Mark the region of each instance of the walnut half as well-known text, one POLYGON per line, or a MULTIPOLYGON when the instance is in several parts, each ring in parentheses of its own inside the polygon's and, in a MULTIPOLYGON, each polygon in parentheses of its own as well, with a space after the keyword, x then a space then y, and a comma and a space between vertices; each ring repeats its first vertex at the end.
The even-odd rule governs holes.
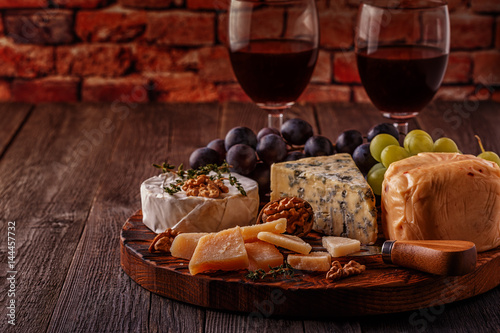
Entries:
POLYGON ((343 267, 338 261, 333 261, 332 266, 326 275, 326 279, 330 281, 334 281, 342 279, 352 275, 357 275, 362 273, 366 269, 366 265, 362 265, 355 261, 351 260, 343 267))
POLYGON ((287 218, 287 227, 286 232, 289 234, 295 235, 299 237, 304 237, 312 230, 313 222, 313 210, 310 204, 305 200, 295 197, 284 197, 277 200, 270 202, 264 206, 259 215, 256 223, 264 223, 273 221, 282 218, 287 218))
POLYGON ((148 249, 150 253, 159 252, 170 252, 170 248, 174 239, 179 233, 179 232, 170 228, 168 228, 165 232, 158 234, 153 240, 148 249))

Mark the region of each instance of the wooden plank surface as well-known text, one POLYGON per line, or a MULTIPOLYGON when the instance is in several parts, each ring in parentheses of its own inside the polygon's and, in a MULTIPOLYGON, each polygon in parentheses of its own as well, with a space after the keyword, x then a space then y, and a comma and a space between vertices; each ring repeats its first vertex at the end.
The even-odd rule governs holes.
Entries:
MULTIPOLYGON (((101 174, 104 169, 109 151, 116 133, 112 132, 102 133, 102 119, 112 119, 113 115, 105 107, 91 106, 83 108, 75 105, 41 105, 34 110, 0 161, 0 229, 2 236, 7 234, 7 221, 15 221, 16 271, 16 301, 18 305, 16 313, 16 330, 20 332, 41 332, 47 327, 78 243, 95 195, 101 174), (94 142, 84 134, 96 133, 94 142), (98 141, 100 132, 102 139, 98 141)), ((5 332, 7 328, 7 320, 0 320, 0 331, 5 332)), ((3 291, 0 295, 0 303, 6 304, 7 296, 3 291)), ((0 313, 2 318, 6 318, 6 306, 1 306, 0 313)), ((6 252, 2 252, 2 262, 6 262, 6 252)), ((2 282, 5 278, 6 271, 1 271, 2 282)))
POLYGON ((24 103, 2 103, 0 106, 0 157, 3 154, 7 146, 21 127, 24 122, 32 109, 33 109, 33 105, 24 103))
MULTIPOLYGON (((47 104, 26 113, 25 120, 14 121, 21 128, 3 142, 10 142, 0 161, 0 231, 6 234, 6 221, 18 220, 17 257, 19 274, 18 286, 17 327, 8 327, 5 320, 0 321, 0 331, 41 332, 114 332, 118 331, 149 332, 253 332, 257 331, 288 332, 372 332, 383 331, 470 332, 480 327, 487 332, 495 332, 500 325, 500 287, 473 298, 441 306, 438 298, 425 309, 397 314, 354 318, 341 318, 327 321, 251 318, 246 315, 207 310, 151 294, 132 281, 119 267, 119 232, 125 219, 140 206, 139 183, 157 172, 150 164, 168 159, 172 164, 187 163, 191 151, 226 133, 232 126, 245 125, 256 130, 266 125, 265 114, 250 104, 231 103, 222 105, 171 105, 165 104, 133 106, 47 104), (93 129, 108 128, 101 138, 93 129)), ((479 108, 469 105, 469 117, 447 111, 451 106, 433 105, 419 116, 413 126, 431 130, 439 125, 466 152, 478 152, 475 141, 469 141, 469 134, 480 134, 487 148, 499 151, 499 104, 481 103, 479 108), (461 124, 451 116, 464 117, 461 124)), ((322 104, 301 106, 290 114, 309 120, 317 133, 325 134, 334 140, 339 133, 348 127, 364 131, 376 123, 384 121, 376 112, 366 116, 370 106, 322 104)), ((4 263, 7 255, 2 244, 0 257, 4 263)), ((7 298, 4 292, 0 297, 0 303, 5 304, 7 298)), ((5 319, 6 309, 2 305, 0 316, 5 319)), ((5 282, 5 270, 0 275, 5 282)))

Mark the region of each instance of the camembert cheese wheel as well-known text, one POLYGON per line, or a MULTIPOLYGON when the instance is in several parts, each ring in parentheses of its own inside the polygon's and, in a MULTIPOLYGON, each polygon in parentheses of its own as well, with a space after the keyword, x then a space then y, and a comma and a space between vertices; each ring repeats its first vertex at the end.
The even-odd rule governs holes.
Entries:
POLYGON ((215 232, 237 226, 245 226, 254 223, 259 210, 259 202, 258 185, 255 181, 240 175, 232 173, 242 185, 247 195, 243 195, 225 179, 224 183, 229 189, 229 193, 223 193, 216 199, 199 196, 187 196, 183 190, 172 195, 165 192, 163 187, 177 180, 177 176, 171 172, 150 178, 143 182, 140 187, 143 221, 146 226, 156 233, 160 233, 172 227, 179 232, 215 232))
POLYGON ((382 226, 386 238, 396 240, 464 240, 474 242, 479 253, 500 246, 500 167, 494 163, 471 155, 444 153, 423 153, 391 164, 386 172, 382 188, 382 226))

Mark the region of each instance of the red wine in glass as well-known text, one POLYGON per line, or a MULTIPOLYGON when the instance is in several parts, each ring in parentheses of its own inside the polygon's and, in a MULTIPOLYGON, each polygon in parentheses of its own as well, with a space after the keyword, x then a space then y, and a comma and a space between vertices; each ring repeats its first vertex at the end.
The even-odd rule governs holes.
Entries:
POLYGON ((357 55, 358 69, 363 86, 374 105, 385 113, 405 113, 411 118, 411 114, 418 112, 430 102, 440 86, 447 66, 448 55, 438 48, 415 45, 405 45, 401 46, 381 46, 374 52, 368 54, 367 49, 359 49, 357 55))
POLYGON ((301 94, 309 82, 317 59, 318 49, 313 42, 297 40, 265 39, 251 41, 246 45, 238 49, 230 50, 230 57, 233 70, 241 86, 247 95, 256 103, 264 105, 268 103, 286 104, 294 102, 301 94))

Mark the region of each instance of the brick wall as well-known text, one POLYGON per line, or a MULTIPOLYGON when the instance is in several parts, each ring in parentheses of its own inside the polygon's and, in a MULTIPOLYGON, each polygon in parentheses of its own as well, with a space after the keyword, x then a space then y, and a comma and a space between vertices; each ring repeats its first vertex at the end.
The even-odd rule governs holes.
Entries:
MULTIPOLYGON (((111 101, 122 100, 134 102, 161 101, 248 101, 234 78, 225 47, 228 0, 0 0, 0 101, 111 101)), ((500 100, 500 0, 449 0, 452 32, 451 45, 452 50, 444 85, 437 94, 437 98, 450 100, 487 99, 500 100)), ((301 101, 346 101, 365 102, 369 101, 360 83, 353 51, 353 39, 358 0, 318 0, 321 29, 321 49, 317 66, 310 85, 301 97, 301 101)))

